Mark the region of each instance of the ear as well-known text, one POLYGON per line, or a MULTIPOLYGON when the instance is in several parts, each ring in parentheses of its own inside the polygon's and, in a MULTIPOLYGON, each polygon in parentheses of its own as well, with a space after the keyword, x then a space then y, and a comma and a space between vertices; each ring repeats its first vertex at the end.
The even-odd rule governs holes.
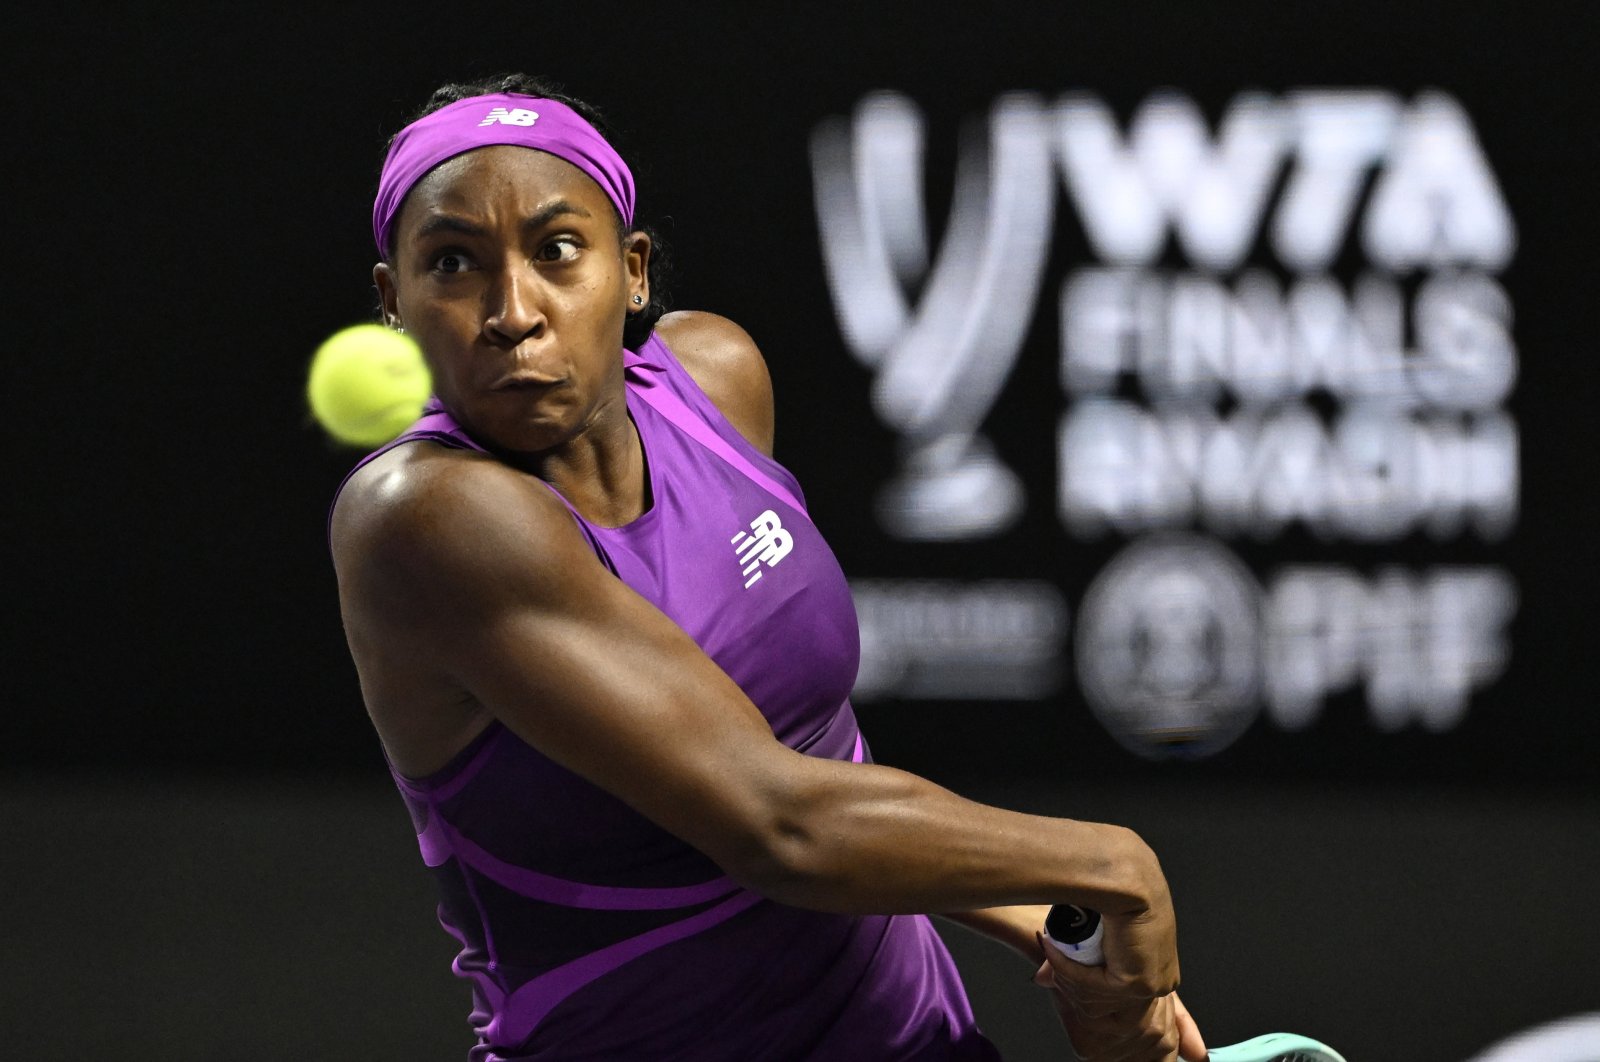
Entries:
POLYGON ((649 260, 653 245, 650 236, 642 231, 637 230, 627 234, 622 241, 623 262, 626 276, 627 308, 630 313, 637 312, 650 302, 648 270, 649 260), (639 302, 634 301, 636 295, 639 302))
POLYGON ((373 268, 373 279, 379 294, 384 324, 392 328, 401 329, 403 324, 398 301, 398 294, 393 271, 387 263, 379 262, 373 268))

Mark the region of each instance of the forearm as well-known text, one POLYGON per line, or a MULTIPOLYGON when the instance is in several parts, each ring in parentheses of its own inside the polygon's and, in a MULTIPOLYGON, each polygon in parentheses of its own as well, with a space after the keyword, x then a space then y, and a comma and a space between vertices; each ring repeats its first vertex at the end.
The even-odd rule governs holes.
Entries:
POLYGON ((908 913, 962 911, 1017 905, 1071 902, 1106 912, 1134 914, 1166 900, 1165 882, 1152 852, 1132 831, 1109 825, 1023 814, 970 801, 921 778, 892 768, 812 761, 791 778, 770 829, 777 839, 768 873, 758 887, 776 899, 799 906, 856 913, 908 913))
POLYGON ((1038 943, 1036 934, 1043 926, 1050 909, 1049 904, 1036 904, 983 908, 973 910, 941 912, 940 916, 1009 947, 1035 967, 1045 961, 1045 955, 1038 943))

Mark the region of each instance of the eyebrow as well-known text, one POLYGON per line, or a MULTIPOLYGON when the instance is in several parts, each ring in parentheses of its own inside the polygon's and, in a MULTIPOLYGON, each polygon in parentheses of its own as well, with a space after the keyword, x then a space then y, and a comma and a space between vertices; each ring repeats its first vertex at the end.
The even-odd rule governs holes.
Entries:
POLYGON ((524 229, 534 229, 541 228, 557 217, 568 214, 576 215, 587 219, 592 216, 588 211, 564 199, 554 201, 538 212, 528 218, 524 223, 524 229))
MULTIPOLYGON (((419 226, 415 238, 422 239, 440 232, 451 232, 471 236, 481 236, 486 232, 482 226, 455 215, 445 214, 434 214, 419 226)), ((522 227, 526 230, 535 230, 543 227, 558 217, 570 214, 586 218, 593 216, 588 211, 564 199, 552 202, 525 220, 522 227)))

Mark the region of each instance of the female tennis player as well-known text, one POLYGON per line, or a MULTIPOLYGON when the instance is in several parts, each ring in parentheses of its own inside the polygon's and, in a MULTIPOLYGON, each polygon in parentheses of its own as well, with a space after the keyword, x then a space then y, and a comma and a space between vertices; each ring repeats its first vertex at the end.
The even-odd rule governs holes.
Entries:
POLYGON ((439 889, 441 922, 462 944, 454 969, 473 986, 474 1059, 958 1060, 999 1057, 977 1028, 957 973, 925 914, 937 911, 1001 940, 1039 966, 1079 1057, 1111 1060, 1201 1060, 1206 1049, 1175 993, 1180 969, 1169 889, 1153 852, 1126 828, 1026 815, 967 801, 921 778, 873 763, 847 698, 858 668, 858 631, 848 587, 792 476, 773 459, 773 396, 761 353, 740 326, 710 313, 662 313, 649 233, 635 224, 633 177, 590 107, 516 74, 481 84, 444 86, 390 144, 374 206, 375 278, 386 322, 418 340, 437 396, 406 435, 363 460, 340 487, 329 524, 343 617, 363 696, 439 889), (1051 955, 1037 935, 1051 902, 1091 906, 1105 916, 1105 966, 1086 968, 1051 955))

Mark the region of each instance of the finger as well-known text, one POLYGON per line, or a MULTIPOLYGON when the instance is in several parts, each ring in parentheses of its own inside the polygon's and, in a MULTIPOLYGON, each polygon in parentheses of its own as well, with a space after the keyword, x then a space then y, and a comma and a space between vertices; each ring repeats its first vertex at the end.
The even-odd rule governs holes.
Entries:
POLYGON ((1107 981, 1105 968, 1101 966, 1089 966, 1071 959, 1063 952, 1043 933, 1036 933, 1036 938, 1050 968, 1070 983, 1083 986, 1098 985, 1102 993, 1106 992, 1107 981))
POLYGON ((1135 1020, 1141 1009, 1136 1003, 1131 1004, 1127 1001, 1087 999, 1076 996, 1067 991, 1057 990, 1058 998, 1071 1008, 1075 1015, 1090 1021, 1127 1022, 1135 1020))
POLYGON ((1176 1023, 1179 1035, 1179 1055, 1186 1062, 1206 1062, 1208 1051, 1196 1023, 1179 997, 1175 993, 1172 998, 1174 1003, 1176 1023))
POLYGON ((1140 1024, 1137 1017, 1115 1016, 1088 1017, 1073 1006, 1070 997, 1057 992, 1053 1000, 1070 1044, 1077 1056, 1097 1062, 1118 1056, 1127 1050, 1129 1040, 1140 1033, 1140 1024))
POLYGON ((1142 1045, 1136 1040, 1136 1032, 1120 1031, 1113 1035, 1095 1034, 1082 1028, 1068 1031, 1069 1045, 1072 1049, 1073 1056, 1086 1062, 1125 1062, 1132 1058, 1137 1058, 1142 1045))
POLYGON ((1166 999, 1155 999, 1147 1006, 1111 1018, 1087 1019, 1079 1015, 1063 1015, 1063 1022, 1070 1041, 1079 1055, 1094 1062, 1177 1062, 1179 1035, 1175 1025, 1175 1010, 1166 999))
POLYGON ((1094 998, 1113 1001, 1124 1007, 1131 1001, 1146 1001, 1168 993, 1154 993, 1123 977, 1114 976, 1106 966, 1087 966, 1070 958, 1043 934, 1036 934, 1039 944, 1053 973, 1056 986, 1086 999, 1094 998))
POLYGON ((1176 1062, 1171 1047, 1157 1030, 1140 1030, 1113 1043, 1107 1044, 1104 1050, 1088 1056, 1095 1062, 1176 1062))
POLYGON ((1056 976, 1052 970, 1051 979, 1044 984, 1058 993, 1071 999, 1078 1008, 1085 1008, 1098 1015, 1116 1011, 1141 1012, 1151 1003, 1149 998, 1118 993, 1105 993, 1096 986, 1069 982, 1065 978, 1056 976))
POLYGON ((1127 1036, 1107 1056, 1107 1062, 1177 1062, 1175 1053, 1180 1040, 1175 1025, 1175 1012, 1167 998, 1156 998, 1141 1014, 1127 1036))
POLYGON ((1041 983, 1036 972, 1035 983, 1050 990, 1058 1006, 1065 1012, 1091 1019, 1115 1019, 1119 1014, 1132 1021, 1144 1012, 1150 1001, 1120 997, 1098 996, 1077 991, 1071 986, 1060 985, 1048 976, 1041 983))
POLYGON ((1115 1001, 1125 1005, 1130 997, 1126 989, 1121 989, 1108 978, 1105 968, 1100 966, 1086 966, 1068 957, 1040 933, 1039 940, 1052 976, 1052 984, 1059 989, 1069 992, 1081 999, 1098 999, 1115 1001))

